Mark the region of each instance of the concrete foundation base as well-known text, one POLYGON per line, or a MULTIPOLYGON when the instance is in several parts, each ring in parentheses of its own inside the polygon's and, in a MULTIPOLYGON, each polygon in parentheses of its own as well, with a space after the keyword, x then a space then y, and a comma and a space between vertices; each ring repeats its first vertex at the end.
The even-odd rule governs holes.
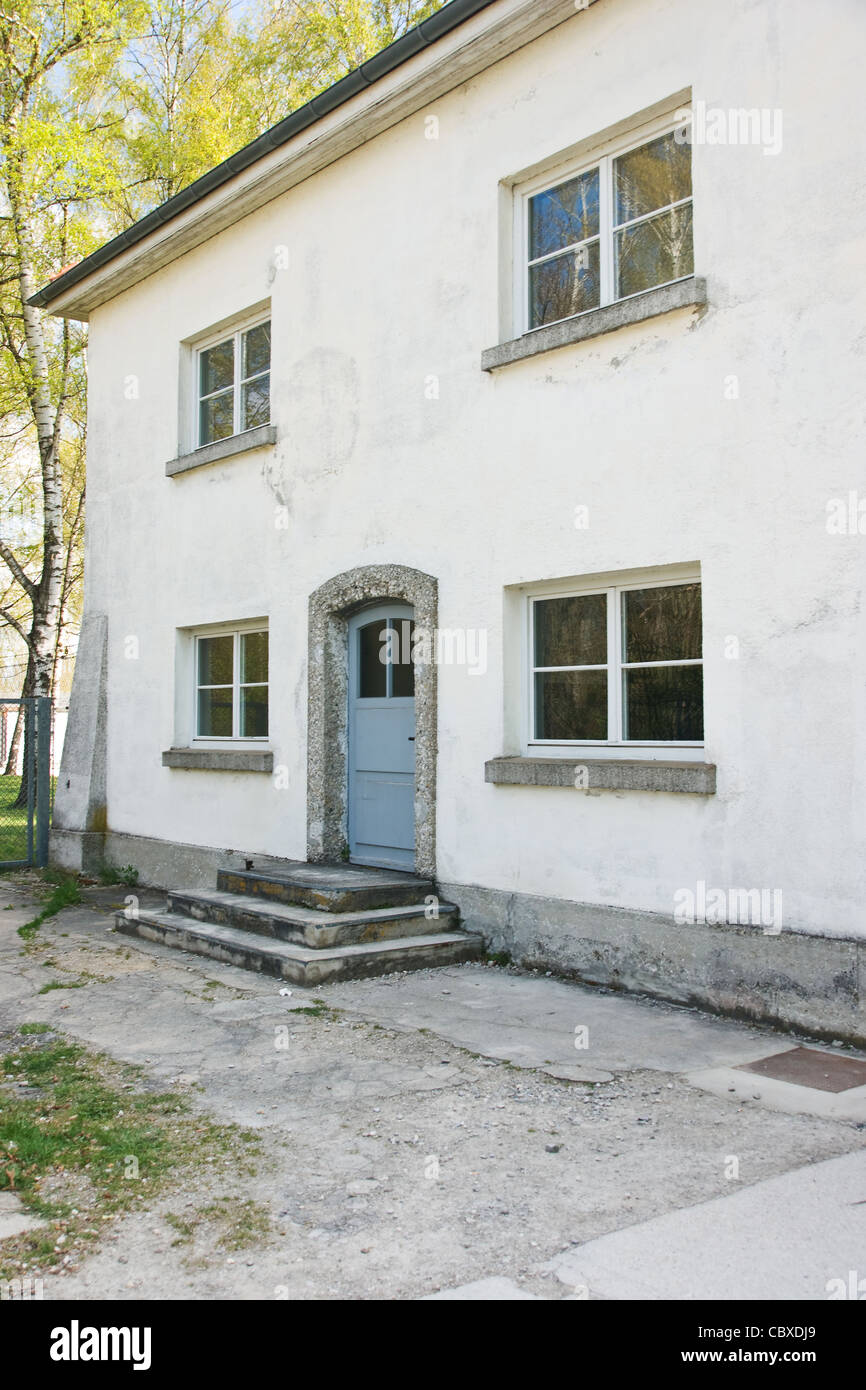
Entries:
POLYGON ((785 930, 778 935, 764 934, 759 927, 676 923, 672 917, 442 882, 438 890, 459 908, 466 931, 483 933, 489 951, 508 951, 516 964, 551 971, 588 983, 635 992, 732 1016, 767 1023, 831 1041, 839 1039, 861 1046, 866 1045, 866 940, 810 935, 785 930))
MULTIPOLYGON (((786 930, 777 935, 764 934, 759 927, 677 923, 662 915, 507 892, 469 885, 439 882, 438 894, 458 906, 465 931, 483 936, 488 951, 508 951, 515 963, 593 984, 633 992, 810 1035, 819 1039, 866 1046, 866 940, 812 935, 786 930)), ((101 833, 54 830, 51 837, 51 862, 76 871, 93 872, 104 863, 117 867, 135 866, 141 883, 167 889, 211 887, 218 870, 280 870, 295 862, 241 850, 190 845, 108 831, 101 833)))

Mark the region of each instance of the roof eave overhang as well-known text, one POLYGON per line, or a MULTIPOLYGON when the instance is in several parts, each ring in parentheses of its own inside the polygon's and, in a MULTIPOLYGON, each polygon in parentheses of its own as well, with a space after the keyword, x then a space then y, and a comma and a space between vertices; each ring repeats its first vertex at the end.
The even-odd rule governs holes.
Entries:
MULTIPOLYGON (((38 292, 29 302, 62 317, 86 320, 94 310, 324 168, 467 81, 585 8, 570 0, 453 0, 454 9, 462 11, 449 28, 427 30, 431 36, 421 50, 411 43, 398 65, 377 73, 377 62, 390 51, 375 56, 357 72, 365 73, 363 88, 357 89, 361 79, 351 74, 308 104, 305 120, 293 134, 290 117, 263 136, 38 292)), ((452 8, 451 4, 424 22, 429 26, 452 8)))

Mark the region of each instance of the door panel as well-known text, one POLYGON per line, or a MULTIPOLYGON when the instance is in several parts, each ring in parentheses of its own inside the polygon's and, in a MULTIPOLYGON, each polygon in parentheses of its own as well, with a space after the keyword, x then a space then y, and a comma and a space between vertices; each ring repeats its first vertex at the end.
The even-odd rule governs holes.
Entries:
POLYGON ((364 610, 349 621, 349 686, 348 813, 350 858, 355 862, 410 869, 414 868, 414 772, 415 762, 414 667, 411 663, 412 610, 407 605, 391 604, 364 610))

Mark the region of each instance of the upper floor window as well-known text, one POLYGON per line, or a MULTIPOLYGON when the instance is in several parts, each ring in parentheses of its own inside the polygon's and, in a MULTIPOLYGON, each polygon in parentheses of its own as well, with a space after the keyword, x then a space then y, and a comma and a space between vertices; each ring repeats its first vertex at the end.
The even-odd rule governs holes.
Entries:
POLYGON ((552 184, 549 175, 521 189, 517 202, 521 273, 519 289, 519 331, 538 328, 693 275, 691 144, 671 128, 631 146, 620 145, 586 165, 567 170, 552 184))
POLYGON ((268 631, 264 629, 241 629, 210 633, 195 638, 195 734, 196 738, 227 739, 267 738, 268 733, 268 631))
POLYGON ((197 354, 198 437, 196 444, 200 447, 270 422, 270 320, 240 329, 219 341, 200 349, 197 354))
POLYGON ((633 583, 530 599, 531 686, 529 743, 564 743, 697 745, 703 742, 702 616, 700 582, 633 583))

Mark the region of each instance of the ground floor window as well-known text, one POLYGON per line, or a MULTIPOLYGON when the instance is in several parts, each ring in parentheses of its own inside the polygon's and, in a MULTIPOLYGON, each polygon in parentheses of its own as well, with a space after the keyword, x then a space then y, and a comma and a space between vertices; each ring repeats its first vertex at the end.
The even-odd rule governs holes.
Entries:
POLYGON ((246 739, 267 738, 268 732, 268 629, 257 628, 220 631, 197 636, 195 642, 195 735, 200 738, 219 739, 246 739))
POLYGON ((681 581, 617 584, 534 597, 529 602, 530 649, 529 738, 530 744, 564 744, 699 745, 704 737, 701 588, 698 578, 681 581))

